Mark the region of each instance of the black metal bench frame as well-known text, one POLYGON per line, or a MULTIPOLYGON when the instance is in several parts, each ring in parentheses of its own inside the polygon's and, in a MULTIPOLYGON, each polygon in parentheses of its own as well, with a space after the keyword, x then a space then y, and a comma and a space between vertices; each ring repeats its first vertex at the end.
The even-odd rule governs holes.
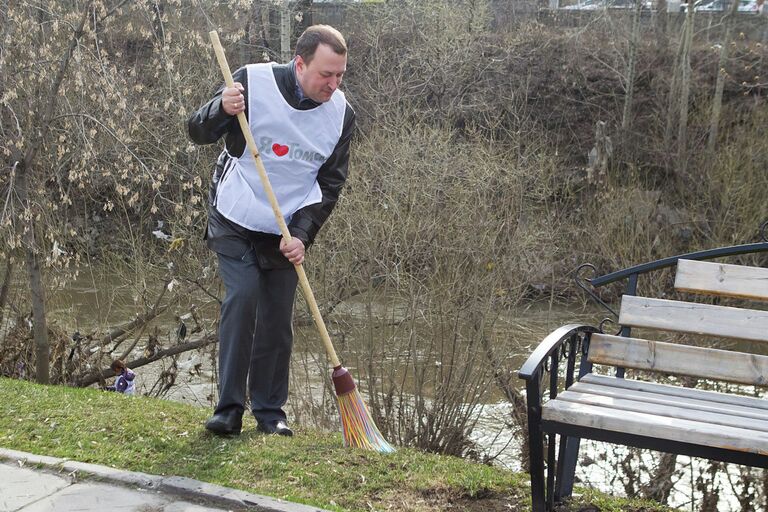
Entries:
MULTIPOLYGON (((592 364, 587 360, 591 335, 602 331, 602 322, 599 327, 577 324, 566 325, 549 334, 538 346, 519 371, 519 378, 526 380, 526 390, 532 502, 533 512, 545 512, 553 509, 555 503, 572 494, 580 440, 582 438, 703 458, 757 467, 768 468, 768 456, 710 447, 678 441, 672 441, 542 420, 542 408, 545 395, 550 400, 556 398, 559 389, 566 389, 592 371, 592 364), (545 436, 547 437, 547 454, 543 453, 545 436), (557 434, 560 438, 556 445, 557 434)), ((627 280, 625 295, 636 295, 638 279, 640 275, 677 265, 679 259, 704 260, 753 253, 768 252, 768 221, 761 226, 763 242, 733 246, 696 252, 670 257, 585 280, 581 275, 584 269, 596 270, 591 264, 582 265, 576 272, 576 282, 587 293, 616 317, 619 316, 588 287, 596 288, 622 280, 627 280)), ((620 336, 630 336, 630 327, 622 327, 620 336)), ((624 368, 617 367, 616 377, 624 378, 624 368)))

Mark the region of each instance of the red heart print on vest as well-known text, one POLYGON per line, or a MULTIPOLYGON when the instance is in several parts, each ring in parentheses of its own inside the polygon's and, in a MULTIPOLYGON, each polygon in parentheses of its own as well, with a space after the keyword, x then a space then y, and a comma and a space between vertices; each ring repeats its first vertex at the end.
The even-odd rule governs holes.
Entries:
POLYGON ((281 157, 285 155, 289 152, 289 148, 287 145, 283 145, 276 143, 272 145, 272 149, 275 154, 279 157, 281 157))

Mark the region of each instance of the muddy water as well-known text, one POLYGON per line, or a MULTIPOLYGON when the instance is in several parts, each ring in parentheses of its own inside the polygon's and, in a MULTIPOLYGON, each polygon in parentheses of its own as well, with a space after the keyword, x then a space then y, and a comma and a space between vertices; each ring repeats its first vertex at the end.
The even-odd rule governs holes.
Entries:
MULTIPOLYGON (((49 318, 68 332, 107 332, 110 327, 124 323, 154 303, 156 296, 142 297, 137 288, 122 284, 120 278, 84 271, 74 283, 49 297, 49 318)), ((576 321, 594 323, 604 316, 597 309, 578 306, 539 304, 517 310, 514 314, 496 319, 494 324, 495 338, 505 340, 503 357, 507 368, 516 370, 544 336, 560 325, 576 321)), ((340 356, 355 354, 365 359, 366 341, 354 337, 372 317, 378 322, 386 319, 398 322, 406 311, 394 301, 370 303, 362 297, 339 305, 326 321, 340 356)), ((322 397, 327 371, 327 364, 316 329, 306 316, 304 303, 298 301, 291 389, 300 390, 302 401, 307 395, 322 397)), ((176 363, 178 369, 174 385, 161 395, 165 398, 203 406, 213 406, 216 394, 215 345, 204 350, 180 354, 176 363)), ((140 358, 146 346, 147 335, 153 335, 166 347, 176 343, 178 327, 182 321, 191 329, 194 324, 189 313, 191 304, 196 304, 198 315, 206 329, 213 332, 219 304, 199 293, 186 298, 151 323, 143 332, 131 357, 140 358)), ((474 439, 503 465, 517 467, 516 450, 510 447, 511 435, 506 426, 506 420, 509 416, 509 407, 499 392, 483 408, 474 439)), ((139 379, 137 386, 140 393, 158 392, 157 381, 169 363, 159 362, 136 369, 139 379)), ((391 333, 382 333, 376 344, 381 342, 391 333)), ((133 333, 123 345, 127 345, 137 336, 133 333)), ((121 346, 108 359, 126 348, 121 346)), ((355 362, 345 361, 352 370, 355 362)), ((213 292, 223 294, 219 289, 213 292)))

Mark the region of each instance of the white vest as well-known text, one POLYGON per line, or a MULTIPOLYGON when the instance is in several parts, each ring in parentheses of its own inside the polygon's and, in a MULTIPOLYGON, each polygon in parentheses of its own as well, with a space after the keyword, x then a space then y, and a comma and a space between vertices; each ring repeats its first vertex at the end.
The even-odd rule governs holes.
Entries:
MULTIPOLYGON (((311 110, 298 110, 289 105, 278 88, 270 63, 247 65, 248 81, 248 112, 249 126, 257 145, 263 163, 286 223, 290 222, 292 215, 301 208, 322 201, 322 194, 316 179, 319 168, 331 155, 341 136, 346 106, 344 94, 337 89, 329 101, 311 110)), ((268 233, 281 234, 259 177, 251 151, 247 147, 241 158, 231 157, 217 191, 216 208, 224 217, 250 230, 268 233)))

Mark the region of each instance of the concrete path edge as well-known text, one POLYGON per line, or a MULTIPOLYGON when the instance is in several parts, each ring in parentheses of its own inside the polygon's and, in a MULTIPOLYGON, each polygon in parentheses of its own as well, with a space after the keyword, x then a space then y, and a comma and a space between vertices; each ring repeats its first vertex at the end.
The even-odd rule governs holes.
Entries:
POLYGON ((138 472, 125 471, 100 465, 79 462, 66 459, 32 454, 0 447, 0 459, 5 460, 22 461, 26 464, 43 466, 52 470, 82 473, 97 479, 104 480, 127 486, 132 486, 164 492, 182 497, 192 497, 207 501, 214 505, 237 509, 249 509, 267 512, 328 512, 323 509, 285 501, 265 496, 229 488, 184 477, 172 476, 165 477, 138 472))

